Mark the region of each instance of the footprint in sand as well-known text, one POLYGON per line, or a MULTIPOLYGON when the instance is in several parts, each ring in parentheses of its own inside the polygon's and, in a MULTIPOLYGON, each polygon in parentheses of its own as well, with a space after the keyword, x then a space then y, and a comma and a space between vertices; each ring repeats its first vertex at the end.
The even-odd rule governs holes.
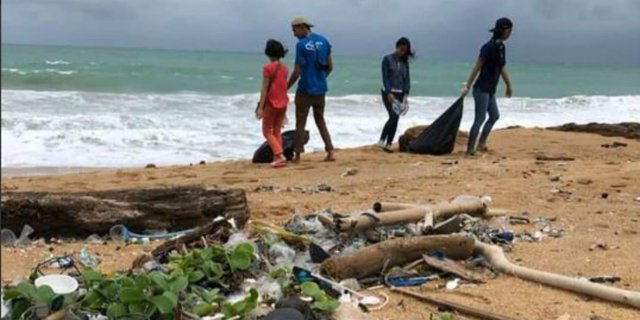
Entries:
POLYGON ((73 187, 83 187, 87 186, 87 183, 83 182, 68 182, 63 184, 64 186, 73 187))
POLYGON ((237 183, 250 182, 259 182, 259 179, 254 178, 242 177, 222 177, 222 181, 225 183, 233 184, 237 183))
POLYGON ((292 210, 289 206, 272 206, 268 207, 268 215, 275 216, 286 216, 291 214, 292 210))
POLYGON ((302 171, 314 169, 316 168, 316 166, 310 165, 297 165, 293 168, 296 170, 302 171))
POLYGON ((232 171, 226 171, 222 173, 222 175, 239 174, 241 174, 239 175, 246 173, 243 171, 236 171, 230 170, 232 171))

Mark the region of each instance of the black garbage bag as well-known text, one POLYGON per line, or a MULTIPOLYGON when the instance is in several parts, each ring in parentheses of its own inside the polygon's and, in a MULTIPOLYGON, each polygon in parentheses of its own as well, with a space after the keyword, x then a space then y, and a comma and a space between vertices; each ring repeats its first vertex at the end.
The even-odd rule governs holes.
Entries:
POLYGON ((453 151, 463 112, 463 97, 461 97, 429 126, 415 139, 409 143, 409 151, 414 153, 423 154, 442 155, 451 153, 453 151))
MULTIPOLYGON (((271 163, 273 160, 273 152, 267 142, 264 142, 254 153, 252 161, 254 163, 271 163)), ((294 155, 294 144, 295 130, 290 130, 283 133, 282 132, 283 153, 287 160, 292 160, 294 155)), ((305 146, 309 139, 309 131, 305 131, 305 138, 304 142, 305 146)))

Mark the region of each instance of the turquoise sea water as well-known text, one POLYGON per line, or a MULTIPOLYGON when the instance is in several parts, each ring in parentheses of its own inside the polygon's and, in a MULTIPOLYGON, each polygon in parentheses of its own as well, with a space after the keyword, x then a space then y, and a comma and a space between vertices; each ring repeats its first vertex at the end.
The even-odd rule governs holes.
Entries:
MULTIPOLYGON (((2 88, 28 90, 65 90, 122 93, 164 93, 195 92, 219 95, 243 94, 256 92, 259 84, 261 67, 266 58, 260 54, 154 50, 142 49, 61 47, 9 45, 2 45, 2 88)), ((611 96, 640 94, 640 67, 545 65, 509 63, 516 94, 523 97, 540 98, 555 98, 578 95, 607 95, 611 96)), ((412 64, 413 96, 453 96, 457 94, 468 73, 473 61, 473 52, 470 61, 458 62, 442 62, 420 57, 412 64)), ((330 83, 330 94, 334 96, 353 94, 376 94, 380 86, 380 57, 353 57, 336 55, 335 60, 336 67, 330 83)), ((293 58, 291 54, 284 60, 291 65, 293 58)))
MULTIPOLYGON (((2 45, 2 167, 70 166, 105 167, 141 166, 151 162, 161 165, 251 157, 253 152, 263 141, 259 123, 253 116, 261 74, 261 66, 267 61, 261 54, 176 51, 137 49, 59 47, 2 45)), ((509 67, 513 79, 515 98, 499 98, 501 116, 495 129, 512 125, 548 126, 566 123, 640 121, 640 67, 544 65, 510 63, 509 67)), ((339 149, 375 143, 388 116, 380 101, 380 57, 351 57, 335 56, 335 72, 330 76, 326 116, 334 143, 339 149)), ((468 62, 433 61, 426 57, 418 57, 412 65, 412 88, 409 114, 401 118, 398 133, 414 125, 431 123, 455 100, 473 62, 473 52, 468 62)), ((468 130, 473 119, 473 101, 467 96, 461 129, 468 130)), ((323 144, 310 120, 311 138, 307 150, 323 150, 323 144)), ((290 103, 289 119, 295 119, 290 103)), ((291 65, 293 57, 284 60, 291 65)), ((286 129, 294 127, 291 120, 286 129)))

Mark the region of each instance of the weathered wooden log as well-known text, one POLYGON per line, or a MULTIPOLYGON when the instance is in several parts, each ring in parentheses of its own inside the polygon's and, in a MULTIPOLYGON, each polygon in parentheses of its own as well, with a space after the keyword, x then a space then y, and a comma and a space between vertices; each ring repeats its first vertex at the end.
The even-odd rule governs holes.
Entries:
POLYGON ((167 230, 171 231, 187 229, 204 224, 219 216, 234 219, 240 229, 250 217, 244 189, 215 189, 196 186, 181 187, 103 191, 71 193, 7 192, 1 195, 1 216, 3 228, 8 228, 18 233, 25 224, 30 224, 38 236, 47 235, 82 236, 93 233, 106 234, 114 224, 122 224, 133 231, 140 232, 147 230, 167 230))
POLYGON ((331 257, 321 264, 321 272, 338 280, 349 278, 362 278, 381 273, 383 269, 406 264, 419 258, 424 254, 430 254, 436 252, 440 252, 454 259, 464 259, 472 256, 474 242, 473 238, 461 235, 441 235, 437 236, 422 236, 391 239, 374 245, 368 246, 350 253, 331 257))
POLYGON ((388 225, 414 223, 424 220, 427 213, 432 213, 434 222, 435 221, 449 218, 457 214, 465 213, 476 216, 481 216, 487 214, 487 203, 480 198, 467 200, 461 203, 451 203, 447 202, 433 205, 409 207, 405 209, 385 212, 375 215, 375 218, 370 215, 361 215, 357 217, 350 217, 337 219, 333 225, 340 231, 344 231, 366 229, 382 225, 388 225))
POLYGON ((496 270, 524 279, 534 282, 602 299, 608 301, 616 302, 624 304, 640 309, 640 292, 626 290, 595 283, 589 281, 532 269, 513 264, 506 257, 501 247, 476 241, 475 246, 477 251, 486 257, 491 266, 496 270))

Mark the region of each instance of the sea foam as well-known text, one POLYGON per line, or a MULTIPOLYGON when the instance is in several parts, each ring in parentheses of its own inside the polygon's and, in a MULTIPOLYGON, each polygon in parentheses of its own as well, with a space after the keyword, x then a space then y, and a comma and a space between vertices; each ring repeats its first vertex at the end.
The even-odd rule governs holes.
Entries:
MULTIPOLYGON (((2 167, 65 166, 114 167, 141 166, 150 162, 161 165, 243 158, 250 158, 253 152, 264 140, 261 135, 260 124, 253 114, 258 94, 248 94, 224 96, 191 93, 169 94, 123 94, 59 91, 2 90, 2 167)), ((557 99, 510 98, 498 100, 501 116, 495 128, 517 125, 544 127, 569 123, 640 121, 640 95, 628 96, 575 96, 557 99)), ((377 141, 382 127, 387 119, 387 114, 378 95, 349 95, 328 98, 325 114, 335 145, 340 148, 368 145, 377 141)), ((430 123, 455 101, 455 97, 417 97, 410 97, 410 110, 406 117, 401 117, 397 138, 407 127, 430 123)), ((322 142, 310 114, 308 122, 311 138, 306 150, 323 150, 322 142)), ((473 120, 473 101, 469 96, 465 101, 465 109, 460 130, 468 130, 473 120)), ((289 105, 287 130, 294 128, 295 116, 293 102, 289 105)))

